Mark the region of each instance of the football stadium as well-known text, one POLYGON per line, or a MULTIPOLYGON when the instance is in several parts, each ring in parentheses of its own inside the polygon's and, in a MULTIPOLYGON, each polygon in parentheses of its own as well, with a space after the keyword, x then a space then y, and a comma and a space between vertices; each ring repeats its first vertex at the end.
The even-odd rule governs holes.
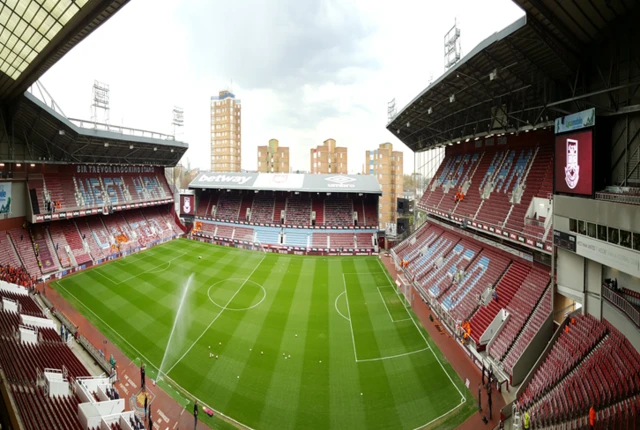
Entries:
POLYGON ((201 171, 181 188, 170 178, 190 146, 173 135, 68 118, 33 90, 44 73, 128 4, 127 0, 7 1, 0 5, 0 377, 1 429, 320 429, 640 429, 640 29, 640 8, 634 0, 513 0, 525 14, 462 56, 456 49, 457 27, 445 37, 446 71, 380 126, 414 152, 416 174, 424 178, 409 218, 408 200, 393 201, 398 220, 393 232, 381 226, 382 199, 390 186, 374 174, 201 171))

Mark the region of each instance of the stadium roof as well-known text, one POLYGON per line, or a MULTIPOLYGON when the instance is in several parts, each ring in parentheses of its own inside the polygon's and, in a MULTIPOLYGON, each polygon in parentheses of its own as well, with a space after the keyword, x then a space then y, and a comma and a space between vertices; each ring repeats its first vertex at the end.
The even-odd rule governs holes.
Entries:
POLYGON ((189 146, 185 143, 173 140, 173 136, 157 133, 106 125, 101 129, 93 127, 96 123, 86 123, 90 128, 76 124, 49 107, 31 93, 26 92, 12 106, 14 110, 12 123, 14 140, 23 144, 15 144, 9 154, 0 153, 0 160, 6 161, 79 163, 132 164, 162 166, 175 166, 189 146))
MULTIPOLYGON (((632 88, 640 84, 636 76, 630 76, 629 81, 617 86, 611 71, 602 69, 596 61, 588 61, 604 32, 613 39, 616 28, 627 28, 639 12, 632 0, 513 0, 525 10, 526 15, 504 29, 487 38, 416 97, 388 123, 387 129, 414 151, 418 151, 496 133, 514 132, 552 124, 554 118, 591 107, 609 113, 640 102, 632 88), (606 104, 599 102, 601 96, 610 97, 606 104), (592 80, 585 86, 585 73, 592 80), (614 91, 620 92, 612 97, 614 91)), ((602 63, 609 60, 610 53, 597 59, 602 63)))
POLYGON ((376 177, 372 175, 313 174, 283 174, 261 173, 225 173, 205 172, 200 174, 188 185, 192 189, 250 190, 261 191, 288 191, 307 192, 381 194, 381 189, 376 177))
POLYGON ((0 5, 0 103, 17 98, 53 65, 71 49, 107 20, 130 0, 3 0, 0 5))

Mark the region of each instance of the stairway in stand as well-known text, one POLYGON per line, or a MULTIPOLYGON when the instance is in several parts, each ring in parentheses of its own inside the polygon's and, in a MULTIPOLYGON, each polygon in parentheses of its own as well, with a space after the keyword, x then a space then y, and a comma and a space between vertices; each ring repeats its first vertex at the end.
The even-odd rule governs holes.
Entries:
POLYGON ((30 275, 33 276, 40 277, 41 273, 34 251, 30 236, 29 231, 21 228, 16 228, 9 231, 9 234, 23 265, 30 275))
POLYGON ((472 330, 471 337, 479 346, 480 338, 502 308, 506 308, 526 277, 530 271, 530 268, 523 264, 518 262, 514 262, 509 267, 507 271, 499 282, 496 288, 498 301, 492 299, 488 305, 480 307, 470 320, 472 330))

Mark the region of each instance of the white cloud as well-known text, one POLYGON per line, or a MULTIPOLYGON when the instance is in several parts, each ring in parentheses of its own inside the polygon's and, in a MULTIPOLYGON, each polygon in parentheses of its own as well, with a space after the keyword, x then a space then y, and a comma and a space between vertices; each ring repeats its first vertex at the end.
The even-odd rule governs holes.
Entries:
POLYGON ((180 138, 191 145, 186 155, 194 166, 209 168, 209 99, 233 80, 232 89, 243 104, 243 168, 256 169, 256 147, 275 137, 291 148, 292 168, 309 170, 309 149, 330 137, 349 149, 349 171, 360 172, 366 150, 388 141, 405 153, 405 172, 413 171, 413 157, 410 151, 386 130, 388 101, 395 97, 399 110, 428 85, 429 77, 437 78, 443 71, 443 38, 457 17, 462 33, 462 52, 469 52, 476 44, 520 17, 523 13, 509 0, 462 0, 446 2, 427 0, 370 1, 366 0, 339 1, 253 0, 214 2, 207 0, 138 0, 130 3, 67 55, 42 78, 43 83, 69 117, 90 118, 91 87, 95 79, 108 83, 111 89, 111 123, 161 132, 171 133, 171 108, 177 104, 185 109, 185 128, 180 138))

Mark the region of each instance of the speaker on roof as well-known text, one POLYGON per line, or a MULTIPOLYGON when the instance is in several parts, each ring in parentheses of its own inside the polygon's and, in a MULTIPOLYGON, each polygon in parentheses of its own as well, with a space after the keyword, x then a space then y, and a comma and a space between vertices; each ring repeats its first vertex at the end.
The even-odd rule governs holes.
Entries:
POLYGON ((409 230, 409 219, 407 218, 398 218, 397 220, 396 233, 399 235, 409 230))
POLYGON ((397 201, 397 213, 400 214, 404 214, 409 212, 409 203, 408 199, 402 198, 398 198, 397 201))

